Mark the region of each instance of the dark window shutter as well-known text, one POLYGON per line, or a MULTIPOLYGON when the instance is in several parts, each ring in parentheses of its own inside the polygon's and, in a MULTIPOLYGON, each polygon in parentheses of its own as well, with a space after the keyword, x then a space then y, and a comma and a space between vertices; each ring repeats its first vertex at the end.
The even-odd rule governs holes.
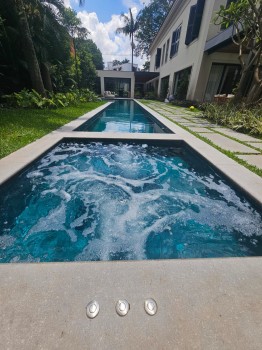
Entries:
POLYGON ((194 21, 196 10, 197 5, 195 5, 190 8, 190 12, 189 17, 187 31, 186 35, 185 44, 188 45, 192 42, 192 34, 194 21))
POLYGON ((174 54, 174 44, 176 40, 176 33, 177 35, 176 31, 174 31, 172 37, 171 47, 170 54, 170 58, 172 58, 174 54))
POLYGON ((158 68, 160 66, 161 54, 161 48, 158 48, 157 51, 155 63, 156 68, 158 68))
POLYGON ((203 13, 205 2, 205 0, 198 0, 196 7, 195 16, 192 31, 192 41, 198 37, 201 25, 203 13))

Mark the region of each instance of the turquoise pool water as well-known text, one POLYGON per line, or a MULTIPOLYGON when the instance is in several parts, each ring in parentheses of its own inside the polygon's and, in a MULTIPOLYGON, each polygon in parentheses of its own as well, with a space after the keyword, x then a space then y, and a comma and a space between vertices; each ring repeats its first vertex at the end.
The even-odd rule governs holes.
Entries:
POLYGON ((170 133, 170 131, 163 125, 155 120, 151 115, 132 100, 114 100, 114 102, 102 112, 76 129, 75 131, 82 131, 105 132, 116 132, 139 133, 170 133))
POLYGON ((203 160, 180 144, 176 147, 118 143, 114 144, 64 142, 56 147, 34 165, 5 185, 0 188, 0 262, 113 260, 199 258, 262 255, 262 215, 242 194, 237 192, 203 160))

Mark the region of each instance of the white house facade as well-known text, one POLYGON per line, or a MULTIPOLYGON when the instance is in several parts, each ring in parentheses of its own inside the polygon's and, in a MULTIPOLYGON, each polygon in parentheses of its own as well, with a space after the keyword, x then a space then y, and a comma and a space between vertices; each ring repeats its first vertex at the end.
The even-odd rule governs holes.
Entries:
POLYGON ((155 89, 158 95, 164 98, 167 94, 172 95, 178 99, 182 99, 202 101, 211 101, 216 94, 231 94, 239 79, 241 69, 238 58, 238 49, 231 41, 232 27, 225 30, 212 22, 216 11, 218 11, 221 5, 227 6, 233 0, 175 0, 164 22, 150 47, 150 71, 160 73, 158 77, 148 83, 148 89, 155 89))

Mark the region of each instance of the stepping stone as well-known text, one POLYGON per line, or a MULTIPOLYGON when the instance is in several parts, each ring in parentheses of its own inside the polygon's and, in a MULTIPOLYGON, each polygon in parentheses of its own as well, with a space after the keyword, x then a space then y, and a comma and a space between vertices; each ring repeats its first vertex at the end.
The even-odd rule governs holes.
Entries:
POLYGON ((248 141, 250 142, 255 141, 259 142, 259 140, 253 137, 236 131, 226 128, 216 128, 216 131, 218 131, 222 133, 231 137, 233 137, 240 140, 241 141, 248 141))
POLYGON ((259 154, 259 152, 240 143, 236 141, 230 139, 225 136, 218 134, 214 133, 212 134, 204 134, 203 136, 205 137, 221 148, 232 152, 249 153, 255 154, 259 154))
POLYGON ((186 120, 181 118, 171 117, 170 118, 171 120, 181 123, 192 124, 192 123, 186 120))
POLYGON ((196 125, 192 125, 188 127, 192 128, 192 131, 200 133, 214 133, 214 131, 212 131, 206 128, 202 128, 197 125, 195 126, 196 125))
POLYGON ((255 166, 261 169, 262 169, 262 155, 260 154, 258 155, 237 155, 237 157, 242 159, 246 161, 251 165, 255 166))
POLYGON ((262 142, 247 142, 249 145, 260 149, 262 150, 262 142))

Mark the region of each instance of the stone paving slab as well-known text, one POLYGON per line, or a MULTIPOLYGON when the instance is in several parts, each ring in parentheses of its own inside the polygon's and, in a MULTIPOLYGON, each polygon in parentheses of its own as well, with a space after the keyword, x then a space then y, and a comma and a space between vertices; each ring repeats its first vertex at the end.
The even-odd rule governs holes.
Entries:
POLYGON ((257 147, 255 148, 261 149, 262 152, 262 142, 247 142, 250 146, 257 147))
POLYGON ((223 128, 220 127, 216 128, 216 131, 220 132, 231 137, 233 137, 240 140, 240 141, 259 142, 259 139, 256 138, 239 132, 226 128, 223 128))
POLYGON ((246 161, 251 165, 255 166, 261 169, 262 169, 262 155, 260 154, 256 155, 237 155, 237 157, 246 161))
POLYGON ((198 125, 194 126, 195 125, 190 125, 190 129, 191 127, 194 132, 203 133, 214 133, 214 131, 212 131, 206 128, 200 127, 198 125))
POLYGON ((215 134, 202 135, 204 136, 214 143, 220 147, 224 149, 232 152, 249 153, 255 153, 259 154, 259 152, 240 143, 236 141, 230 139, 225 136, 218 134, 213 133, 215 134))
POLYGON ((185 119, 178 117, 170 116, 169 118, 177 122, 182 123, 188 123, 192 124, 192 122, 191 122, 186 119, 185 119))

